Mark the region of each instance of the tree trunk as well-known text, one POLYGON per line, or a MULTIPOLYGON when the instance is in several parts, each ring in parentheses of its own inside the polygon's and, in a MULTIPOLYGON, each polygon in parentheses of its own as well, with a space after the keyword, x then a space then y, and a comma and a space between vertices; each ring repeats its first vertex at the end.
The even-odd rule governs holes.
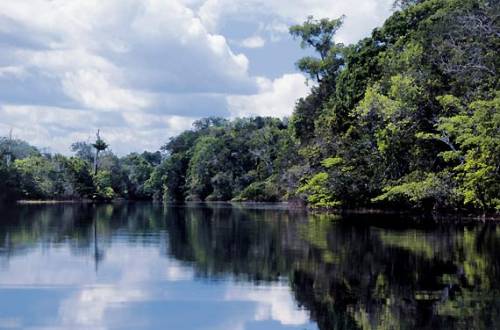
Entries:
POLYGON ((98 169, 98 159, 99 151, 97 148, 96 151, 94 166, 94 175, 97 175, 98 169))

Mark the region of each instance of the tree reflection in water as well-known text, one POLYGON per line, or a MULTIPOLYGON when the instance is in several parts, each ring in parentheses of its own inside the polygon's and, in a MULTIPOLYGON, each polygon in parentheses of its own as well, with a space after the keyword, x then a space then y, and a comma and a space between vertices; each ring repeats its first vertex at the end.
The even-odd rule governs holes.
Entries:
POLYGON ((436 328, 491 329, 500 327, 500 257, 500 226, 490 223, 453 224, 444 222, 410 221, 379 216, 342 218, 337 216, 315 215, 269 206, 248 207, 223 204, 175 206, 125 203, 99 206, 80 204, 43 206, 35 205, 2 208, 0 227, 0 260, 5 263, 13 256, 20 255, 41 244, 47 247, 64 244, 70 246, 73 254, 94 256, 96 271, 100 260, 106 259, 106 251, 115 237, 125 237, 135 243, 156 245, 165 257, 172 257, 191 266, 197 278, 216 280, 230 277, 237 281, 250 282, 256 285, 279 281, 290 286, 299 305, 306 308, 320 329, 391 329, 436 328))

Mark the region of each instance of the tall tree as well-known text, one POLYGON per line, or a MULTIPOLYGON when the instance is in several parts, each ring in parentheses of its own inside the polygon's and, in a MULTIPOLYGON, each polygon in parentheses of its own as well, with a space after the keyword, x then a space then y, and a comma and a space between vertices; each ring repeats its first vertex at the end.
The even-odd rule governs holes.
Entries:
POLYGON ((97 175, 98 169, 99 152, 106 150, 108 148, 108 144, 103 140, 101 139, 100 134, 100 130, 98 130, 96 136, 96 141, 92 145, 96 150, 95 156, 94 167, 94 175, 97 175))
POLYGON ((301 48, 311 47, 317 52, 320 58, 307 56, 299 60, 297 63, 298 68, 309 75, 314 80, 321 82, 326 75, 334 73, 339 70, 343 63, 342 56, 343 45, 339 43, 335 43, 334 38, 335 34, 342 25, 344 17, 333 19, 324 18, 316 21, 313 16, 309 16, 307 20, 301 25, 295 25, 290 27, 290 34, 295 38, 301 39, 301 48))

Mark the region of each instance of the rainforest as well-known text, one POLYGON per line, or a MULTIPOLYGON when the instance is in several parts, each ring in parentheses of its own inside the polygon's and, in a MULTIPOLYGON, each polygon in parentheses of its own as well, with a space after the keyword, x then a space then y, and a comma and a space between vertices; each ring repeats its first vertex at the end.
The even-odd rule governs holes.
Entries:
POLYGON ((359 209, 449 211, 461 213, 496 214, 500 211, 500 93, 499 85, 500 3, 494 0, 400 0, 390 17, 368 37, 354 44, 344 45, 335 41, 336 32, 342 27, 344 18, 308 18, 303 24, 290 26, 289 32, 309 56, 298 59, 296 66, 309 77, 310 94, 297 100, 292 116, 284 118, 260 117, 235 118, 209 117, 195 121, 192 128, 167 140, 160 150, 116 156, 105 142, 106 131, 98 133, 95 141, 74 141, 71 155, 48 153, 10 135, 0 138, 0 200, 75 200, 106 201, 118 199, 179 202, 188 201, 241 201, 264 202, 289 201, 320 209, 359 209))

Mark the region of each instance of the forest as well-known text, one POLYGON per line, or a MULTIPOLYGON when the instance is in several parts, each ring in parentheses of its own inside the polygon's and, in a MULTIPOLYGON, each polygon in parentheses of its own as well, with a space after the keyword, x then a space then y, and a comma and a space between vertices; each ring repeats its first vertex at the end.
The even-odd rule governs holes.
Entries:
POLYGON ((331 19, 309 17, 303 24, 290 27, 290 33, 302 47, 312 49, 316 55, 298 59, 297 68, 309 77, 310 95, 298 100, 290 118, 259 117, 230 119, 211 117, 195 121, 192 129, 171 138, 156 152, 132 153, 122 157, 116 156, 98 133, 95 143, 77 141, 71 146, 72 156, 45 153, 24 141, 8 137, 0 137, 0 200, 52 199, 56 200, 85 199, 105 202, 113 199, 182 201, 292 201, 306 204, 312 208, 344 209, 363 208, 496 213, 500 211, 500 95, 498 70, 500 63, 500 2, 492 0, 399 0, 391 17, 368 37, 351 46, 335 42, 335 33, 342 27, 343 17, 331 19))

